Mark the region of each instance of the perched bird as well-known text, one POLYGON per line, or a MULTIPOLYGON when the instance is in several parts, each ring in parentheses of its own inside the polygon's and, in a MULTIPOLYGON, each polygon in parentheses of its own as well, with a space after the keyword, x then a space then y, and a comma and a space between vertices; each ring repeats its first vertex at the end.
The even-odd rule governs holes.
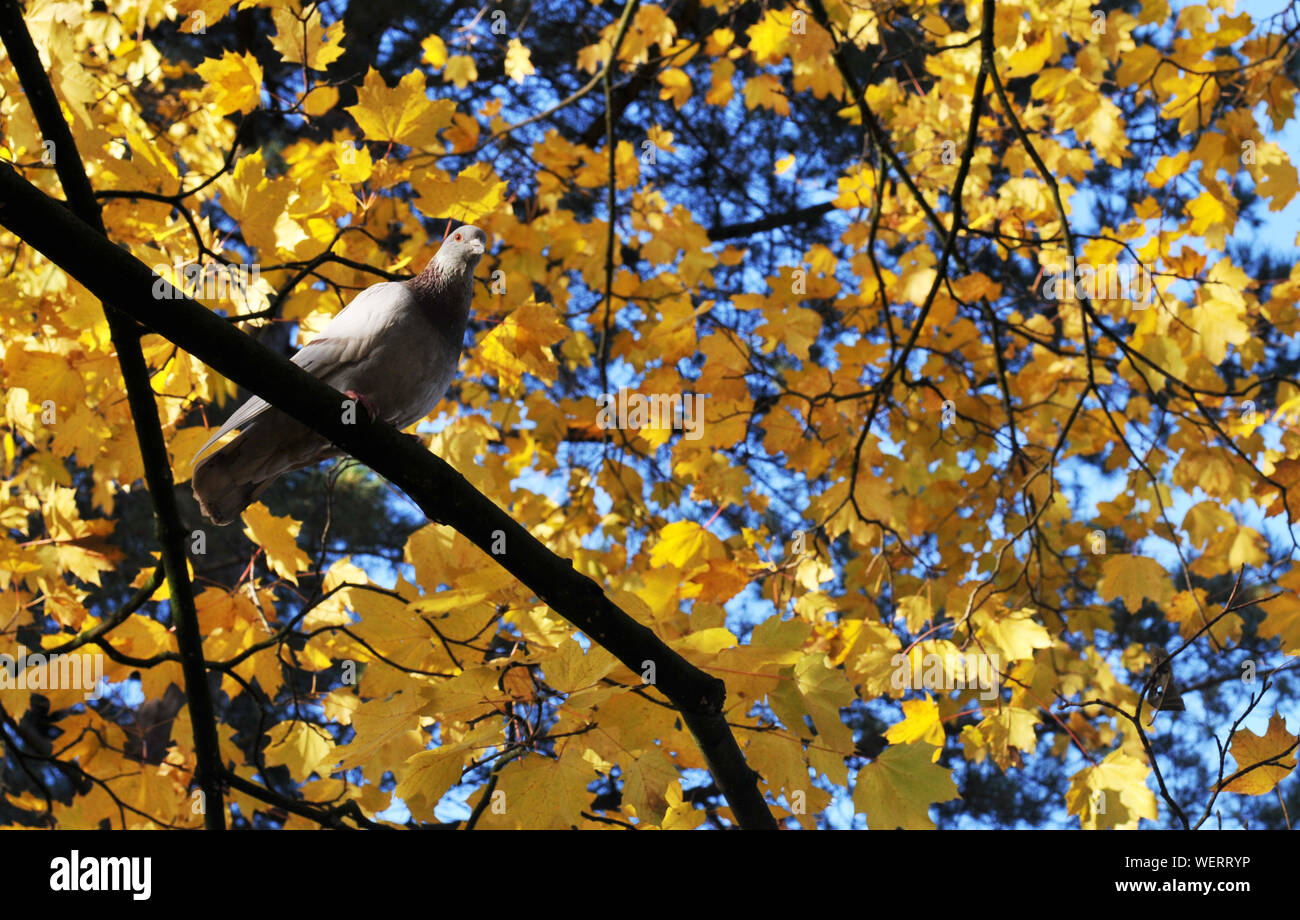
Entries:
MULTIPOLYGON (((370 414, 401 429, 426 416, 442 398, 457 368, 472 299, 473 273, 489 241, 484 230, 466 224, 450 233, 420 276, 400 282, 376 283, 360 293, 311 341, 290 360, 363 405, 370 414)), ((246 401, 195 455, 196 459, 225 433, 238 429, 241 433, 228 444, 199 461, 193 469, 193 491, 204 514, 217 525, 229 524, 280 475, 342 455, 329 441, 256 396, 246 401)))

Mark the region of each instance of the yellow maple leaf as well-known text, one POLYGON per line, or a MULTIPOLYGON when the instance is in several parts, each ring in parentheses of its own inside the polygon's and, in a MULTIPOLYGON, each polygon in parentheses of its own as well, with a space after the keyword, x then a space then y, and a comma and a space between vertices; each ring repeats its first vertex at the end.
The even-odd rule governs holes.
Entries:
POLYGON ((595 645, 585 651, 574 639, 568 639, 560 647, 556 654, 547 659, 544 669, 548 686, 562 693, 571 693, 594 685, 618 664, 608 651, 595 645))
POLYGON ((807 761, 803 754, 802 746, 797 740, 771 733, 748 733, 750 738, 745 752, 747 763, 759 773, 762 779, 774 794, 784 791, 788 799, 793 792, 806 790, 809 785, 807 761))
POLYGON ((478 79, 478 75, 476 65, 472 57, 465 55, 454 55, 447 60, 443 76, 444 80, 462 89, 478 79))
POLYGON ((699 629, 679 639, 673 640, 671 646, 678 651, 699 653, 700 656, 715 656, 722 650, 736 647, 739 643, 735 636, 728 630, 722 627, 711 627, 704 629, 699 629))
POLYGON ((1254 567, 1265 565, 1268 559, 1268 544, 1266 539, 1255 529, 1248 527, 1239 527, 1229 550, 1228 561, 1229 567, 1234 570, 1238 569, 1243 566, 1254 567))
POLYGON ((725 557, 726 551, 720 539, 693 521, 679 521, 668 524, 661 532, 660 538, 651 550, 650 561, 652 566, 672 565, 680 569, 691 569, 711 559, 725 557))
MULTIPOLYGON (((644 63, 648 58, 650 46, 658 44, 662 50, 667 51, 671 45, 676 34, 676 25, 661 6, 643 3, 638 9, 620 52, 620 58, 634 64, 644 63)), ((615 26, 611 25, 606 28, 611 31, 615 26)))
POLYGON ((1284 718, 1275 712, 1270 719, 1266 733, 1262 737, 1244 728, 1234 735, 1229 749, 1236 763, 1237 771, 1222 784, 1222 790, 1248 795, 1261 795, 1272 791, 1277 784, 1291 773, 1296 765, 1295 750, 1298 737, 1287 732, 1284 718))
POLYGON ((762 107, 770 109, 780 115, 788 116, 790 111, 789 102, 779 79, 771 74, 761 74, 747 80, 744 87, 744 99, 746 108, 751 109, 762 107))
POLYGON ((894 297, 899 300, 906 300, 919 306, 924 302, 934 284, 938 272, 929 265, 921 263, 914 263, 903 271, 894 287, 894 297))
POLYGON ((663 830, 691 830, 697 828, 706 820, 707 816, 703 810, 695 808, 691 803, 683 799, 680 780, 674 780, 664 793, 667 806, 661 825, 663 830))
POLYGON ((425 749, 429 738, 419 730, 421 715, 426 707, 426 700, 417 692, 398 692, 385 699, 367 700, 355 708, 351 716, 351 723, 357 733, 348 744, 334 747, 322 763, 326 766, 340 771, 362 766, 368 775, 373 772, 380 776, 389 769, 406 761, 416 753, 425 749))
POLYGON ((272 10, 272 18, 278 32, 269 39, 286 63, 303 64, 309 69, 323 71, 345 51, 339 44, 343 36, 344 29, 342 20, 331 23, 327 28, 323 27, 319 6, 314 8, 303 21, 291 9, 280 7, 272 10))
POLYGON ((717 558, 708 560, 708 567, 705 571, 694 576, 691 580, 703 586, 698 600, 708 603, 724 603, 732 598, 749 584, 750 578, 745 568, 739 563, 727 558, 717 558))
POLYGON ((490 163, 480 162, 463 169, 453 181, 441 180, 432 170, 413 180, 412 185, 419 195, 415 203, 422 212, 434 218, 450 217, 458 221, 473 223, 497 210, 504 201, 507 183, 498 179, 490 163))
POLYGON ((850 704, 856 697, 843 669, 828 666, 825 654, 816 651, 802 654, 792 669, 782 669, 793 679, 782 681, 774 692, 769 694, 769 700, 784 722, 802 736, 809 736, 802 716, 796 718, 796 712, 810 716, 815 727, 820 748, 848 756, 853 750, 853 737, 840 715, 840 709, 850 704))
POLYGON ((434 34, 425 38, 421 43, 422 54, 423 60, 435 69, 440 69, 447 63, 448 57, 447 48, 443 40, 438 35, 434 34))
POLYGON ((208 84, 204 94, 220 115, 236 112, 248 113, 260 106, 260 93, 263 74, 260 64, 251 54, 237 54, 227 51, 218 59, 208 59, 199 64, 195 71, 208 84))
POLYGON ((417 70, 405 75, 396 88, 389 88, 380 74, 372 68, 367 73, 362 86, 357 91, 357 104, 346 108, 368 138, 388 141, 420 149, 437 145, 437 133, 450 125, 456 108, 455 103, 447 99, 430 100, 426 95, 424 74, 417 70))
POLYGON ((1285 591, 1278 596, 1260 604, 1265 612, 1265 619, 1257 626, 1259 635, 1263 638, 1279 638, 1281 642, 1281 650, 1288 655, 1300 655, 1300 597, 1293 591, 1285 591))
POLYGON ((451 744, 446 743, 430 750, 421 751, 409 757, 401 768, 395 772, 399 782, 393 792, 415 814, 423 815, 426 820, 435 820, 433 809, 450 788, 460 782, 466 752, 474 749, 476 743, 489 745, 499 728, 489 720, 483 720, 471 734, 451 744))
POLYGON ((323 763, 334 747, 332 738, 321 728, 298 719, 287 725, 277 739, 273 730, 272 743, 265 749, 265 759, 268 766, 285 765, 296 781, 305 781, 312 773, 321 771, 323 763))
POLYGON ((255 248, 269 252, 279 249, 292 252, 298 243, 306 238, 300 225, 287 214, 288 202, 296 195, 294 182, 290 177, 266 178, 266 166, 261 150, 240 159, 232 172, 223 176, 219 184, 227 212, 238 221, 246 241, 255 248))
POLYGON ((297 584, 297 573, 304 571, 311 565, 310 557, 297 545, 296 540, 302 525, 291 518, 272 515, 263 503, 257 502, 246 509, 243 516, 245 525, 244 533, 264 550, 268 563, 277 574, 297 584))
POLYGON ((176 12, 184 18, 179 30, 191 34, 200 34, 210 25, 221 21, 237 0, 178 0, 175 4, 176 12))
POLYGON ((1157 188, 1163 188, 1166 184, 1184 173, 1190 160, 1190 151, 1184 150, 1172 156, 1163 156, 1157 162, 1154 168, 1147 172, 1145 177, 1150 186, 1157 188))
POLYGON ((1123 554, 1108 557, 1103 564, 1103 580, 1099 589, 1100 597, 1106 602, 1121 597, 1129 611, 1136 611, 1140 606, 1144 597, 1149 598, 1161 607, 1167 606, 1173 594, 1173 584, 1162 566, 1152 558, 1123 554))
POLYGON ((317 85, 302 97, 301 104, 304 112, 313 117, 318 117, 334 108, 339 99, 339 92, 337 88, 331 86, 317 85))
POLYGON ((853 794, 854 810, 866 815, 868 825, 872 830, 913 829, 934 829, 935 825, 929 817, 929 806, 935 803, 960 798, 950 772, 934 763, 934 746, 924 742, 888 746, 874 762, 864 765, 859 771, 853 794))
POLYGON ((785 301, 771 304, 763 311, 766 321, 754 331, 764 337, 762 348, 764 352, 770 353, 780 344, 784 344, 790 353, 802 359, 807 359, 811 348, 821 330, 822 322, 820 315, 812 310, 785 301))
POLYGON ((1144 82, 1151 77, 1161 57, 1160 50, 1150 45, 1144 45, 1124 54, 1115 73, 1115 81, 1122 86, 1131 86, 1144 82))
POLYGON ((969 751, 972 744, 988 749, 996 763, 1004 770, 1021 763, 1021 753, 1032 753, 1036 747, 1038 739, 1033 727, 1039 720, 1037 712, 1010 706, 1003 706, 991 713, 976 726, 966 726, 962 732, 962 740, 969 751))
POLYGON ((734 87, 732 79, 736 71, 735 63, 726 58, 720 58, 711 63, 711 86, 704 99, 709 105, 725 106, 734 97, 734 87))
POLYGON ((792 11, 771 9, 767 11, 762 19, 746 31, 749 37, 749 48, 757 63, 762 64, 778 60, 784 56, 787 44, 792 38, 792 11))
POLYGON ((508 45, 504 65, 504 71, 511 79, 518 83, 522 83, 527 75, 535 74, 535 69, 531 62, 529 49, 517 38, 512 38, 508 45))
POLYGON ((1246 313, 1244 300, 1234 291, 1216 288, 1206 295, 1207 288, 1201 288, 1202 303, 1187 314, 1187 322, 1199 333, 1204 355, 1212 364, 1219 364, 1225 359, 1228 344, 1239 346, 1250 340, 1250 329, 1244 318, 1246 313))
POLYGON ((896 605, 897 615, 903 618, 909 632, 919 632, 924 623, 933 616, 930 603, 926 596, 922 594, 899 598, 896 605))
POLYGON ((1149 769, 1147 763, 1118 747, 1100 763, 1084 768, 1073 777, 1066 798, 1069 814, 1079 815, 1083 829, 1118 828, 1137 828, 1140 818, 1155 819, 1158 815, 1155 794, 1146 784, 1149 769))
POLYGON ((558 829, 576 826, 581 820, 581 812, 588 807, 590 796, 585 787, 597 777, 593 768, 583 757, 583 747, 571 742, 556 759, 530 754, 513 762, 501 772, 492 807, 485 810, 480 821, 481 827, 545 829, 558 829))
POLYGON ((554 380, 557 366, 550 346, 560 341, 567 333, 567 329, 557 318, 553 306, 530 300, 515 310, 484 337, 479 346, 478 359, 490 373, 497 375, 504 387, 512 390, 521 383, 523 374, 528 373, 549 384, 554 380))
MULTIPOLYGON (((1190 638, 1213 621, 1210 631, 1216 641, 1222 644, 1234 644, 1241 633, 1242 621, 1240 616, 1235 613, 1220 617, 1219 612, 1206 604, 1206 592, 1198 588, 1195 593, 1180 591, 1175 593, 1165 612, 1166 619, 1179 625, 1181 637, 1190 638)), ((1263 631, 1261 623, 1261 636, 1263 631)))
POLYGON ((57 415, 71 416, 75 407, 85 399, 86 393, 82 377, 64 356, 47 351, 26 347, 21 340, 14 339, 4 351, 5 382, 7 387, 22 387, 27 393, 26 403, 41 411, 47 402, 52 403, 57 415))
POLYGON ((1230 513, 1215 502, 1205 501, 1192 506, 1185 515, 1182 526, 1190 538, 1195 548, 1203 548, 1207 542, 1222 530, 1235 525, 1235 521, 1230 513))
POLYGON ((661 72, 658 76, 661 85, 660 98, 672 101, 678 110, 692 96, 692 86, 690 78, 685 71, 678 68, 670 68, 661 72))
POLYGON ((916 741, 923 741, 936 746, 932 758, 936 763, 940 755, 945 736, 938 705, 928 694, 924 699, 903 701, 902 706, 904 717, 902 721, 891 726, 885 733, 886 740, 893 745, 906 744, 916 741))
POLYGON ((978 625, 978 633, 982 640, 996 647, 1010 661, 1032 658, 1035 649, 1052 647, 1051 636, 1044 627, 1033 619, 1033 608, 1023 608, 1013 612, 1009 611, 995 616, 981 609, 972 617, 978 625))
POLYGON ((1006 72, 1006 78, 1015 78, 1036 74, 1041 71, 1051 55, 1055 30, 1047 27, 1041 27, 1041 31, 1036 39, 1026 41, 1026 48, 1009 54, 1009 65, 1006 72))
POLYGON ((1153 361, 1156 366, 1164 370, 1175 380, 1186 379, 1187 367, 1182 348, 1174 338, 1164 335, 1154 335, 1146 338, 1138 344, 1138 350, 1153 361))
POLYGON ((1295 166, 1288 161, 1284 152, 1278 151, 1281 161, 1261 162, 1260 169, 1263 175, 1258 184, 1256 190, 1259 195, 1270 199, 1269 211, 1282 211, 1300 190, 1300 183, 1295 166))
MULTIPOLYGON (((58 568, 71 574, 85 582, 97 585, 101 584, 99 572, 114 570, 116 561, 123 557, 121 553, 98 538, 92 536, 88 536, 54 546, 52 550, 58 568)), ((44 550, 51 550, 49 546, 44 550)))
POLYGON ((1191 219, 1188 225, 1189 232, 1194 235, 1204 236, 1210 248, 1221 248, 1226 234, 1235 226, 1236 216, 1219 197, 1206 190, 1184 204, 1184 210, 1191 219))

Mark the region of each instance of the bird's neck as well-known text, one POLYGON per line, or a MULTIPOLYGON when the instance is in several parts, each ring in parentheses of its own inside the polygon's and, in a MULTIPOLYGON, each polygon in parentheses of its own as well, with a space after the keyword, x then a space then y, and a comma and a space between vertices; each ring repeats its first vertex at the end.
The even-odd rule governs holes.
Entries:
POLYGON ((442 321, 450 320, 463 322, 467 317, 474 273, 466 266, 445 266, 435 256, 419 275, 404 282, 409 288, 429 309, 455 309, 457 316, 439 316, 433 318, 442 321))

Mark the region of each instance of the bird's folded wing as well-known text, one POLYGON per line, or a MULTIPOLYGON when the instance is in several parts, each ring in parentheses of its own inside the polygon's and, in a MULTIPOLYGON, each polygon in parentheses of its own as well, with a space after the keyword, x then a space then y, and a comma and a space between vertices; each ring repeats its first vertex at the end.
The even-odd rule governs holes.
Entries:
POLYGON ((412 294, 400 283, 386 282, 373 285, 363 291, 322 329, 319 335, 295 354, 291 361, 327 382, 340 370, 360 361, 374 350, 384 331, 393 324, 407 306, 412 294))
MULTIPOLYGON (((411 295, 402 283, 385 282, 370 286, 362 292, 325 326, 320 335, 293 356, 291 361, 324 381, 334 383, 331 379, 338 371, 356 363, 372 351, 380 334, 398 317, 411 295)), ((245 426, 271 407, 264 399, 253 397, 243 404, 195 454, 195 460, 226 433, 245 426)))
POLYGON ((194 461, 201 455, 214 443, 227 433, 238 428, 242 428, 259 415, 271 407, 267 402, 257 397, 252 397, 237 409, 223 425, 194 455, 194 461))

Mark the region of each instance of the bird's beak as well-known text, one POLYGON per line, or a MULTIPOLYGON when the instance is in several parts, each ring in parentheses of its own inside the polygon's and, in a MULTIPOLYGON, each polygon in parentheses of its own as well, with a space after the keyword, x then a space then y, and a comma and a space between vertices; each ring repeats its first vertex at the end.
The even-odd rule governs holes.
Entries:
POLYGON ((481 256, 485 251, 485 247, 482 241, 476 239, 471 242, 471 251, 476 255, 481 256))

